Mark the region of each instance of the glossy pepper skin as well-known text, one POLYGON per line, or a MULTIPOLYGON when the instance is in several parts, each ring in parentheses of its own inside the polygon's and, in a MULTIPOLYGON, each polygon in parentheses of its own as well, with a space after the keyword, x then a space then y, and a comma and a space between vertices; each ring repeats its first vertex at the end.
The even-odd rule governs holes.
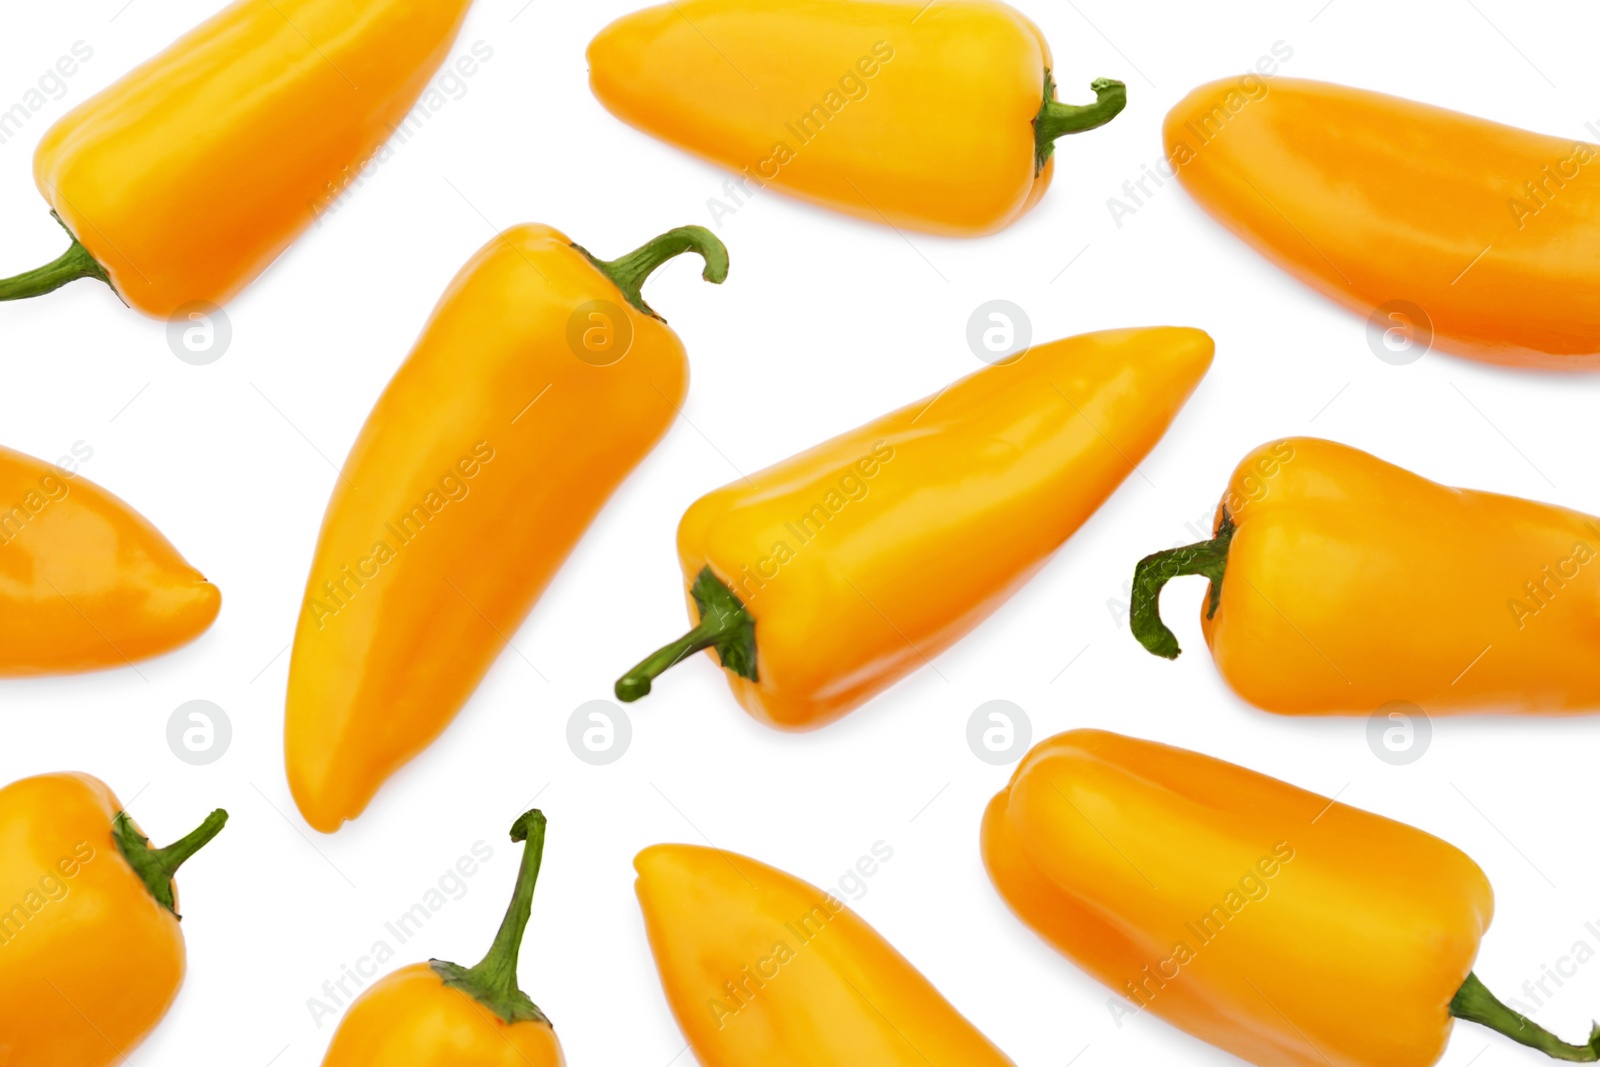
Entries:
POLYGON ((1590 253, 1600 236, 1600 147, 1535 133, 1387 95, 1312 80, 1224 80, 1197 88, 1168 114, 1164 135, 1170 163, 1184 187, 1208 212, 1270 260, 1310 286, 1364 316, 1383 308, 1376 322, 1402 344, 1431 343, 1451 353, 1492 363, 1559 369, 1600 369, 1600 308, 1590 296, 1600 284, 1600 262, 1590 253))
POLYGON ((510 834, 514 842, 527 841, 512 902, 488 956, 473 969, 437 960, 396 970, 367 989, 350 1007, 333 1038, 322 1067, 563 1067, 566 1061, 549 1020, 517 985, 517 964, 541 863, 546 829, 545 815, 534 809, 517 820, 510 834))
POLYGON ((982 856, 995 886, 1017 916, 1073 962, 1127 1000, 1112 1011, 1119 1020, 1146 1011, 1259 1067, 1428 1067, 1442 1056, 1456 1017, 1477 1022, 1562 1060, 1595 1061, 1600 1028, 1586 1046, 1568 1046, 1497 1002, 1470 970, 1493 914, 1492 889, 1476 864, 1458 849, 1422 831, 1205 755, 1102 731, 1077 729, 1035 745, 985 812, 982 856))
POLYGON ((0 446, 0 677, 56 674, 119 667, 174 650, 201 635, 218 616, 221 592, 192 567, 151 523, 118 498, 76 473, 0 446))
POLYGON ((1182 574, 1202 574, 1212 579, 1201 626, 1221 674, 1243 698, 1262 709, 1285 714, 1370 714, 1392 701, 1413 702, 1430 714, 1501 711, 1556 714, 1600 710, 1600 678, 1591 668, 1600 646, 1600 520, 1564 508, 1496 494, 1442 486, 1350 447, 1319 439, 1293 438, 1260 447, 1240 462, 1221 504, 1214 540, 1149 556, 1136 570, 1132 614, 1134 634, 1151 651, 1171 659, 1179 654, 1178 642, 1156 614, 1164 582, 1182 574))
POLYGON ((637 890, 647 933, 669 1005, 702 1067, 844 1067, 863 1063, 879 1067, 1007 1067, 1013 1062, 976 1030, 899 952, 835 897, 778 869, 726 851, 687 845, 657 845, 636 856, 637 890))
POLYGON ((223 305, 270 265, 327 207, 407 117, 456 37, 471 0, 239 0, 58 121, 39 144, 33 167, 38 188, 75 241, 59 262, 0 284, 0 300, 39 295, 83 276, 107 281, 127 304, 146 314, 163 318, 192 302, 223 305))
POLYGON ((23 779, 0 789, 0 899, 7 910, 0 914, 0 1067, 105 1067, 121 1063, 153 1031, 174 1001, 185 974, 185 947, 177 912, 173 872, 221 830, 228 814, 218 809, 196 831, 166 849, 153 850, 106 784, 86 774, 60 773, 23 779))
POLYGON ((741 705, 760 721, 784 729, 813 729, 846 714, 946 649, 999 607, 1090 517, 1160 440, 1210 365, 1214 344, 1201 330, 1164 327, 1105 331, 1034 347, 1018 358, 978 371, 943 391, 705 496, 691 506, 678 527, 678 551, 698 627, 645 661, 616 684, 619 698, 633 701, 648 692, 654 677, 700 647, 714 649, 741 705))
POLYGON ((623 121, 738 174, 743 197, 769 185, 825 207, 891 225, 956 236, 986 235, 1009 226, 1038 202, 1050 184, 1056 138, 1109 123, 1126 104, 1124 83, 1105 79, 1092 83, 1097 102, 1077 107, 1056 101, 1050 49, 1037 27, 1017 10, 993 0, 944 0, 930 8, 918 0, 680 0, 625 16, 605 29, 590 45, 591 87, 600 101, 623 121))
POLYGON ((373 409, 348 458, 324 518, 293 647, 287 698, 286 761, 293 796, 310 826, 329 833, 360 814, 385 780, 435 739, 461 709, 605 502, 670 427, 687 392, 688 364, 681 341, 643 302, 640 287, 653 269, 691 248, 706 257, 705 278, 719 283, 727 274, 726 250, 709 232, 693 227, 673 231, 614 263, 600 263, 553 228, 526 224, 494 238, 461 270, 440 301, 415 347, 373 409))

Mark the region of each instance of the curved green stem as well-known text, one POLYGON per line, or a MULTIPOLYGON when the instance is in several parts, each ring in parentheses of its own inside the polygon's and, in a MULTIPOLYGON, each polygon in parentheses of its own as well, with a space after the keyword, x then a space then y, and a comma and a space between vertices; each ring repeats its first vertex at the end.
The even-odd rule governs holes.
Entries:
POLYGON ((1473 973, 1469 974, 1449 1005, 1450 1014, 1456 1018, 1486 1026, 1518 1043, 1544 1053, 1552 1059, 1568 1062, 1600 1062, 1600 1023, 1593 1027, 1587 1045, 1575 1045, 1566 1043, 1500 1002, 1473 973))
POLYGON ((1175 636, 1159 616, 1159 596, 1166 583, 1177 576, 1201 574, 1210 579, 1207 618, 1212 618, 1218 609, 1231 541, 1237 528, 1225 508, 1216 535, 1210 540, 1153 554, 1141 560, 1135 569, 1130 608, 1130 623, 1133 634, 1149 652, 1170 659, 1176 659, 1182 650, 1175 636))
POLYGON ((653 317, 660 318, 642 298, 642 286, 654 271, 669 260, 690 251, 698 254, 705 260, 704 280, 719 285, 726 279, 729 269, 729 256, 727 248, 714 234, 701 226, 685 226, 668 232, 626 255, 610 262, 599 260, 581 246, 573 245, 598 269, 612 280, 635 308, 653 317))
POLYGON ((634 667, 615 684, 615 695, 624 702, 629 704, 648 694, 655 678, 694 653, 710 648, 716 649, 724 667, 752 681, 758 680, 754 619, 737 596, 706 567, 698 576, 690 592, 700 613, 700 623, 682 638, 663 647, 634 667))
POLYGON ((112 830, 114 839, 125 860, 140 878, 154 898, 176 917, 175 894, 172 880, 177 870, 221 831, 228 820, 228 812, 216 808, 197 829, 164 849, 152 849, 147 838, 140 833, 125 812, 119 812, 114 818, 112 830))
POLYGON ((1063 136, 1088 131, 1104 125, 1116 117, 1126 107, 1127 95, 1125 82, 1113 79, 1097 79, 1090 84, 1097 97, 1093 104, 1071 105, 1055 100, 1056 87, 1051 73, 1047 70, 1043 105, 1035 121, 1037 170, 1041 171, 1053 155, 1056 140, 1063 136))
POLYGON ((532 901, 541 866, 548 820, 536 809, 524 813, 513 825, 510 836, 513 842, 526 842, 511 903, 489 951, 478 964, 470 968, 439 960, 430 961, 431 967, 444 983, 471 996, 509 1025, 521 1022, 536 1022, 549 1026, 549 1019, 518 986, 517 975, 520 948, 531 913, 532 901))
POLYGON ((10 278, 0 279, 0 301, 22 300, 47 294, 74 281, 85 278, 95 278, 111 286, 109 275, 69 230, 71 243, 67 251, 55 261, 42 267, 10 278))

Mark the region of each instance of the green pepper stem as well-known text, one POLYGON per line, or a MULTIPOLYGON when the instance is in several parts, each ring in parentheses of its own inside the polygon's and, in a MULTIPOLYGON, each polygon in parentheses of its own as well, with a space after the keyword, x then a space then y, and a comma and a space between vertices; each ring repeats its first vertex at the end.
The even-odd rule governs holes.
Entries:
POLYGON ((708 230, 699 226, 686 226, 669 231, 628 254, 612 261, 601 261, 580 246, 574 246, 588 258, 593 265, 612 280, 635 308, 653 317, 660 318, 643 299, 642 287, 655 270, 673 258, 693 250, 705 260, 703 279, 716 285, 724 282, 729 272, 729 254, 724 244, 708 230))
POLYGON ((1055 143, 1060 137, 1094 129, 1109 123, 1125 108, 1127 101, 1126 85, 1120 80, 1100 78, 1090 84, 1097 97, 1093 104, 1073 105, 1058 101, 1055 97, 1056 87, 1051 73, 1047 70, 1043 105, 1035 121, 1037 169, 1041 171, 1054 153, 1055 143))
POLYGON ((1456 1018, 1482 1025, 1518 1043, 1544 1053, 1552 1059, 1568 1062, 1600 1062, 1600 1023, 1593 1027, 1587 1045, 1575 1045, 1566 1043, 1520 1014, 1501 1003, 1474 973, 1470 973, 1450 1003, 1448 1012, 1456 1018))
POLYGON ((1133 577, 1130 610, 1131 632, 1148 651, 1163 658, 1174 659, 1182 652, 1177 639, 1159 616, 1159 600, 1162 589, 1173 578, 1186 575, 1203 575, 1210 579, 1207 618, 1213 618, 1219 606, 1230 546, 1236 527, 1224 508, 1216 535, 1210 540, 1149 555, 1138 563, 1133 577))
POLYGON ((179 868, 218 834, 228 821, 228 812, 216 808, 196 830, 164 849, 152 849, 147 838, 139 832, 125 812, 118 812, 113 821, 113 837, 122 855, 156 900, 177 918, 173 877, 179 868))
POLYGON ((700 622, 683 637, 661 648, 634 667, 615 684, 615 694, 622 702, 631 703, 648 694, 655 678, 695 653, 710 648, 716 649, 724 667, 752 681, 758 680, 753 617, 737 596, 706 567, 697 577, 691 591, 700 613, 700 622))
POLYGON ((549 1019, 518 986, 517 974, 520 949, 530 917, 534 893, 541 867, 547 824, 544 814, 536 809, 524 813, 513 825, 510 836, 513 842, 526 842, 511 903, 488 953, 478 964, 470 968, 439 960, 430 961, 431 967, 444 983, 471 996, 509 1025, 521 1022, 536 1022, 549 1026, 549 1019))
POLYGON ((111 285, 109 275, 80 242, 68 230, 71 243, 67 251, 50 264, 0 281, 0 302, 27 299, 48 294, 74 281, 86 278, 94 278, 111 285))

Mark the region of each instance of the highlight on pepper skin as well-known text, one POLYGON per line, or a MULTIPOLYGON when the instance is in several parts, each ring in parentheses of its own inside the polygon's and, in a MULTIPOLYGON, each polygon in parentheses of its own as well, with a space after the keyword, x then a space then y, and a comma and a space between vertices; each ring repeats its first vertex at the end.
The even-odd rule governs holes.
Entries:
POLYGON ((1388 329, 1387 310, 1400 306, 1425 315, 1435 348, 1495 364, 1565 370, 1600 370, 1600 309, 1591 296, 1600 285, 1600 261, 1575 251, 1600 244, 1600 146, 1535 133, 1398 97, 1322 82, 1276 77, 1260 96, 1243 95, 1234 79, 1202 85, 1172 109, 1163 127, 1168 166, 1201 207, 1262 255, 1309 286, 1388 329))
POLYGON ((1146 1011, 1252 1064, 1268 1067, 1427 1067, 1441 1058, 1457 1018, 1478 1024, 1560 1060, 1594 1062, 1600 1054, 1600 1026, 1585 1045, 1569 1045, 1501 1004, 1472 971, 1493 913, 1493 894, 1485 875, 1465 853, 1418 829, 1336 802, 1242 767, 1182 749, 1096 730, 1076 730, 1042 741, 1020 763, 1007 787, 992 800, 982 823, 982 854, 993 884, 1019 919, 1116 995, 1107 1003, 1118 1022, 1146 1011))
POLYGON ((786 730, 816 729, 849 713, 956 643, 1021 588, 1096 511, 1159 443, 1211 365, 1215 345, 1205 332, 1183 326, 1100 331, 1030 348, 1025 353, 971 374, 951 387, 700 498, 678 525, 678 555, 695 629, 643 660, 616 683, 615 694, 626 703, 644 697, 658 676, 700 649, 712 651, 742 708, 767 725, 786 730))
POLYGON ((669 1005, 700 1065, 715 1067, 1013 1067, 1013 1063, 949 1003, 917 969, 837 897, 771 866, 723 850, 687 845, 654 845, 638 854, 636 888, 649 942, 669 1005))
POLYGON ((37 676, 116 668, 173 651, 204 634, 220 613, 221 595, 149 521, 117 497, 79 474, 0 446, 0 677, 37 676))
POLYGON ((324 517, 295 633, 285 706, 285 766, 294 801, 311 827, 328 834, 360 815, 392 774, 428 747, 459 713, 606 502, 672 426, 687 394, 690 364, 682 341, 644 299, 642 288, 657 269, 690 251, 704 259, 703 279, 719 285, 729 274, 728 249, 701 227, 675 228, 616 260, 601 261, 556 229, 528 223, 493 238, 462 268, 440 299, 414 347, 369 415, 348 457, 324 517), (595 313, 605 320, 605 344, 591 338, 595 313))
POLYGON ((1089 83, 1095 102, 1078 105, 1057 101, 1057 83, 1078 84, 1055 69, 1049 45, 1029 18, 998 0, 942 0, 929 18, 922 0, 677 0, 624 16, 601 31, 588 48, 592 90, 603 106, 630 125, 740 175, 740 180, 756 188, 772 187, 816 204, 877 223, 955 236, 992 234, 1016 222, 1044 196, 1052 179, 1059 138, 1103 126, 1126 107, 1125 83, 1104 77, 1089 83))
POLYGON ((165 319, 187 304, 223 305, 258 276, 316 220, 312 206, 384 143, 410 112, 451 47, 471 0, 362 0, 238 0, 65 116, 44 135, 33 160, 36 185, 70 239, 69 249, 55 263, 0 281, 0 302, 43 295, 83 277, 107 283, 126 304, 147 315, 165 319))
POLYGON ((510 907, 486 956, 472 968, 437 960, 399 968, 364 991, 352 1004, 338 1028, 324 1058, 322 1067, 563 1067, 566 1059, 549 1019, 518 986, 517 965, 542 861, 548 820, 540 810, 530 810, 512 824, 511 841, 525 844, 510 907))
POLYGON ((121 1063, 156 1028, 175 1000, 185 975, 186 955, 174 879, 177 869, 221 832, 229 816, 217 809, 195 830, 167 848, 154 849, 106 784, 84 773, 60 773, 22 779, 0 789, 0 898, 9 909, 0 925, 0 1063, 62 1067, 107 1067, 121 1063))
POLYGON ((1158 615, 1161 591, 1170 579, 1203 574, 1210 582, 1200 624, 1219 671, 1236 693, 1259 708, 1283 714, 1368 714, 1397 699, 1417 704, 1431 715, 1470 712, 1563 714, 1600 711, 1600 673, 1592 669, 1600 650, 1600 519, 1554 505, 1438 484, 1351 447, 1316 438, 1291 438, 1259 447, 1238 464, 1220 504, 1213 539, 1146 557, 1136 566, 1130 612, 1133 635, 1153 654, 1176 659, 1180 645, 1158 615))

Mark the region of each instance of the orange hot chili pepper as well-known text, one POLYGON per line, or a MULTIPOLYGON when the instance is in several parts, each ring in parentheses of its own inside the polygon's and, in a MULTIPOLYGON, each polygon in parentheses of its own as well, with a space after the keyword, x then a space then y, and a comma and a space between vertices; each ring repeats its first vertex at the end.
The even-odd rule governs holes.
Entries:
POLYGON ((560 1067, 567 1062, 548 1018, 517 985, 517 965, 541 864, 547 823, 543 813, 533 809, 519 818, 510 831, 512 842, 526 842, 512 901, 487 956, 471 969, 439 960, 401 968, 370 987, 353 1003, 330 1044, 322 1067, 560 1067))
POLYGON ((1137 565, 1130 613, 1134 635, 1154 654, 1175 659, 1180 646, 1158 615, 1161 588, 1177 575, 1201 574, 1212 582, 1202 614, 1203 633, 1224 678, 1246 701, 1281 714, 1368 714, 1393 701, 1414 702, 1431 714, 1476 711, 1514 711, 1550 714, 1600 709, 1600 675, 1590 668, 1600 647, 1600 520, 1567 509, 1496 494, 1444 487, 1353 448, 1323 440, 1296 437, 1260 447, 1241 462, 1220 505, 1214 539, 1152 555, 1137 565))
POLYGON ((1248 78, 1214 82, 1196 89, 1169 113, 1164 130, 1169 163, 1184 186, 1206 210, 1269 259, 1307 284, 1399 336, 1490 363, 1569 369, 1600 368, 1600 308, 1591 296, 1600 285, 1600 261, 1588 252, 1600 239, 1600 147, 1538 134, 1396 97, 1309 80, 1248 78))
POLYGON ((602 31, 589 48, 592 91, 607 108, 629 124, 741 175, 728 185, 729 212, 768 184, 822 206, 891 225, 959 236, 989 234, 1010 225, 1040 201, 1051 182, 1056 139, 1106 124, 1126 106, 1126 86, 1109 78, 1092 82, 1096 103, 1077 107, 1057 101, 1050 48, 1037 27, 1017 10, 990 0, 804 0, 682 0, 625 16, 602 31))
POLYGON ((471 0, 239 0, 57 122, 38 146, 34 167, 37 186, 73 239, 65 255, 44 268, 0 282, 0 301, 41 295, 82 277, 106 281, 127 304, 151 316, 167 317, 190 303, 224 304, 269 266, 316 218, 320 209, 404 121, 455 38, 471 0))
POLYGON ((671 426, 687 392, 688 366, 682 342, 642 299, 641 287, 656 267, 689 250, 705 257, 705 279, 719 284, 728 274, 727 251, 713 235, 697 226, 674 230, 615 262, 600 262, 552 228, 525 224, 494 238, 461 270, 441 299, 417 344, 376 404, 350 454, 325 516, 294 641, 287 694, 286 763, 293 798, 312 827, 330 833, 362 812, 385 780, 437 738, 464 705, 605 502, 671 426))
POLYGON ((174 650, 200 636, 212 623, 220 611, 221 592, 193 568, 151 523, 118 498, 75 473, 0 446, 0 676, 43 675, 118 667, 174 650))
POLYGON ((648 693, 654 678, 698 649, 714 649, 743 708, 766 724, 785 729, 817 728, 849 712, 942 652, 1004 603, 1090 517, 1159 441, 1210 365, 1215 346, 1205 333, 1188 328, 1107 330, 1035 347, 1016 359, 980 370, 941 392, 703 497, 688 510, 678 529, 678 550, 697 625, 688 635, 644 660, 615 685, 618 698, 630 702, 648 693))
POLYGON ((914 966, 834 896, 777 869, 736 854, 690 845, 657 845, 638 854, 636 888, 652 950, 668 1002, 698 1061, 706 1067, 843 1067, 868 1063, 876 1067, 1009 1067, 1013 1063, 948 1002, 914 966))
POLYGON ((1557 1059, 1594 1062, 1600 1049, 1600 1027, 1585 1046, 1567 1045, 1496 1001, 1471 970, 1492 917, 1494 896, 1485 875, 1466 854, 1423 831, 1334 801, 1255 772, 1198 753, 1100 731, 1077 729, 1035 745, 986 812, 981 833, 984 862, 999 893, 1025 924, 1122 998, 1108 1002, 1117 1021, 1146 1011, 1259 1067, 1428 1067, 1442 1056, 1456 1018, 1479 1023, 1557 1059))
POLYGON ((23 779, 0 789, 0 1039, 0 1067, 104 1067, 127 1062, 127 1055, 155 1029, 176 997, 185 974, 185 947, 176 907, 175 871, 222 830, 228 813, 215 810, 197 830, 165 849, 153 849, 106 784, 86 774, 62 773, 23 779))

